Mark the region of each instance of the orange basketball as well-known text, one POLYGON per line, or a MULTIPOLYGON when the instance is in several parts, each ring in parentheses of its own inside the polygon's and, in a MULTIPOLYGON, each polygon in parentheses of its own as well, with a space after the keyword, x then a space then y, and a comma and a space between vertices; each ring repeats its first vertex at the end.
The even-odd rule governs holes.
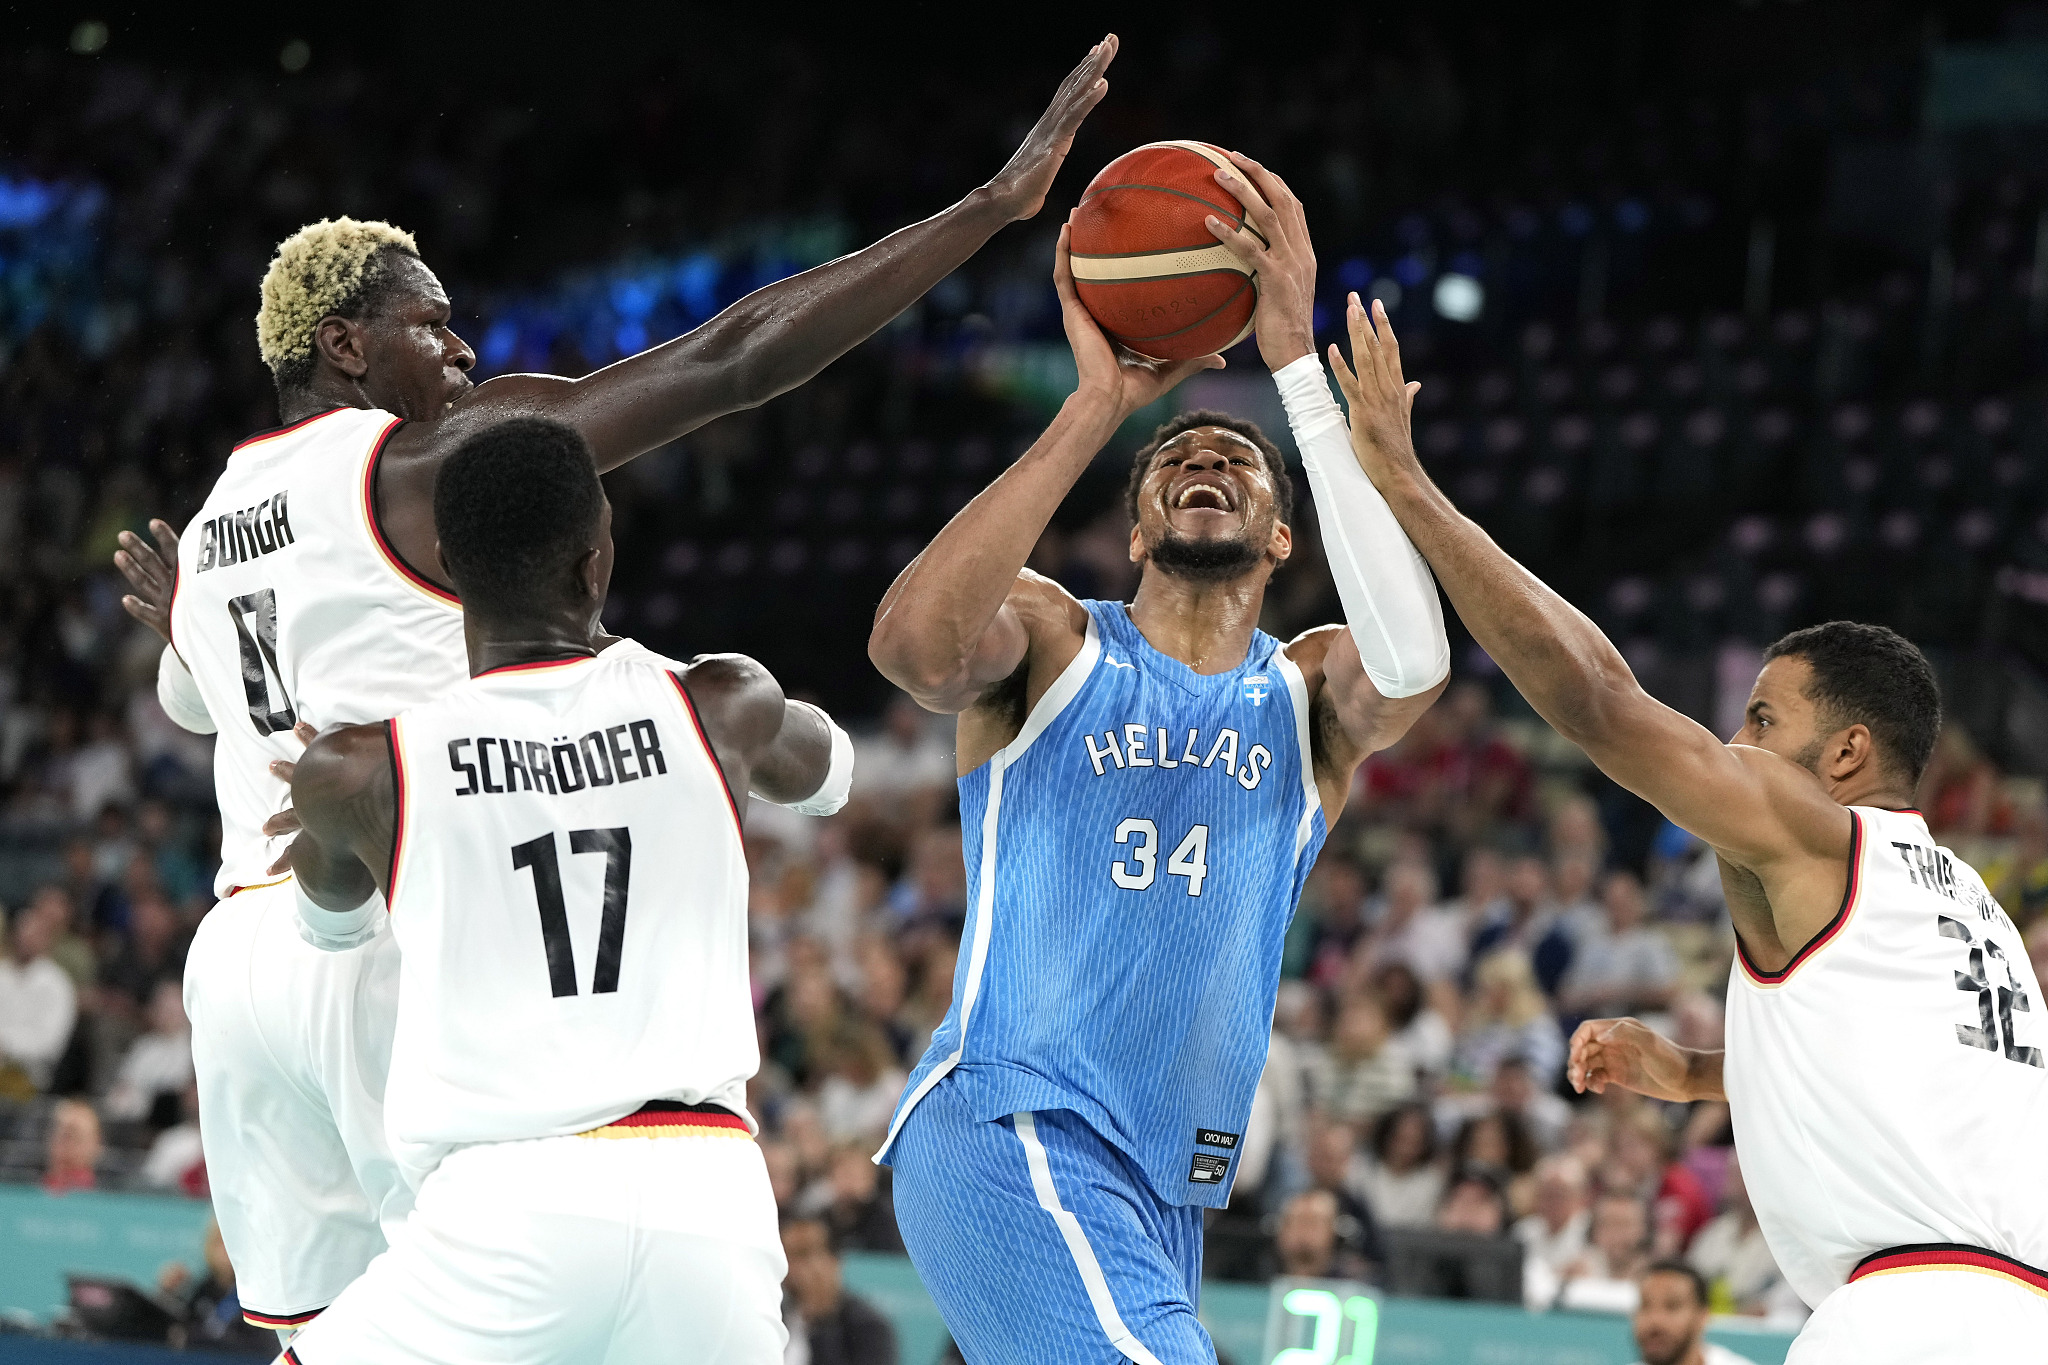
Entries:
POLYGON ((1256 279, 1207 229, 1204 218, 1212 214, 1228 223, 1244 225, 1243 204, 1214 180, 1215 169, 1232 165, 1219 149, 1199 141, 1170 141, 1144 145, 1112 161, 1092 180, 1072 217, 1069 239, 1078 298, 1113 340, 1150 359, 1181 360, 1222 351, 1250 334, 1257 295, 1256 279))

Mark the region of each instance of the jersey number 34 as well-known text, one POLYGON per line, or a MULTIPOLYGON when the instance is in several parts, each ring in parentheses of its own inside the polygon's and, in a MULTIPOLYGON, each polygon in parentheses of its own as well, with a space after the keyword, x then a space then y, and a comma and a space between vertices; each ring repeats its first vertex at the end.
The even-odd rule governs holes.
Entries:
MULTIPOLYGON (((1159 836, 1155 821, 1134 817, 1123 820, 1115 829, 1114 842, 1129 851, 1109 864, 1112 880, 1121 889, 1141 891, 1151 887, 1156 879, 1159 836)), ((1198 823, 1191 828, 1169 857, 1166 867, 1167 874, 1187 877, 1187 895, 1198 898, 1209 870, 1207 860, 1209 828, 1198 823)))

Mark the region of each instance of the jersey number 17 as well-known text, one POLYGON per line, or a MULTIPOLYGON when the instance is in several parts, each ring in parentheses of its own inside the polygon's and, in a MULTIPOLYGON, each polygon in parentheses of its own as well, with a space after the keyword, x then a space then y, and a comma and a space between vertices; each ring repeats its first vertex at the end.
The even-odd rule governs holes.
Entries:
MULTIPOLYGON (((554 832, 548 833, 510 848, 513 869, 531 871, 553 997, 578 995, 577 978, 554 832)), ((606 860, 599 943, 591 990, 594 995, 617 991, 631 869, 631 836, 627 827, 570 831, 571 854, 604 853, 606 860)))

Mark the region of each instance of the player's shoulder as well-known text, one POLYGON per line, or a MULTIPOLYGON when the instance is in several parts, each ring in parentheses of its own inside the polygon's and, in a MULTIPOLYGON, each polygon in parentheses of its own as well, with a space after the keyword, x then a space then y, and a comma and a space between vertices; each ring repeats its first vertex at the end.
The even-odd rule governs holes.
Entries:
POLYGON ((1007 603, 1036 642, 1042 632, 1049 634, 1069 633, 1076 637, 1085 635, 1089 620, 1088 606, 1056 580, 1025 567, 1020 570, 1008 594, 1007 603))
POLYGON ((782 726, 787 700, 780 683, 766 667, 748 655, 734 653, 700 654, 681 666, 677 674, 696 717, 714 737, 730 740, 750 751, 772 741, 782 726))

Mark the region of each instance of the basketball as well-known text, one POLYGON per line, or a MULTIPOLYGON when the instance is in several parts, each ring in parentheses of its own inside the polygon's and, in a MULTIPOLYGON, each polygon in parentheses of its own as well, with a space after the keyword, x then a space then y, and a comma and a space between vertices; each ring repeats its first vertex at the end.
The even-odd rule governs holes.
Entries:
POLYGON ((1232 165, 1219 148, 1197 141, 1168 141, 1144 145, 1112 161, 1092 180, 1071 219, 1070 243, 1078 297, 1111 338, 1140 355, 1157 360, 1183 360, 1222 351, 1250 334, 1257 297, 1256 279, 1204 225, 1210 213, 1234 225, 1244 225, 1243 204, 1213 179, 1216 169, 1232 165))

